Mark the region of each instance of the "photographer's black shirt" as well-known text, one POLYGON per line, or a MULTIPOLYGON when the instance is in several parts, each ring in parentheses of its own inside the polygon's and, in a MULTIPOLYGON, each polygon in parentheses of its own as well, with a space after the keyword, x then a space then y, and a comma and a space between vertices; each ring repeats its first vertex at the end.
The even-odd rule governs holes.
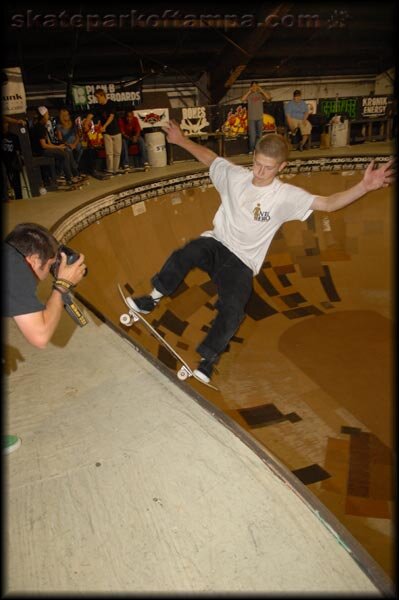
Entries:
POLYGON ((24 256, 17 251, 14 247, 4 242, 2 245, 3 269, 4 276, 3 287, 3 294, 2 317, 12 317, 20 315, 40 312, 46 308, 38 299, 36 295, 36 291, 38 280, 26 261, 24 256))

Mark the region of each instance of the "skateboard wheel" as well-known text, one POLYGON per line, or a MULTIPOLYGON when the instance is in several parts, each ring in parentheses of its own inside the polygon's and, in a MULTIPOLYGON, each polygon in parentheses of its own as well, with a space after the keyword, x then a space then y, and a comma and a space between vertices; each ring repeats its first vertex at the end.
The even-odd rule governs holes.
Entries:
POLYGON ((189 374, 186 368, 184 367, 183 367, 177 372, 177 376, 179 380, 183 381, 187 379, 189 375, 189 374))
POLYGON ((131 317, 127 314, 122 314, 120 317, 120 323, 127 326, 131 324, 131 317))

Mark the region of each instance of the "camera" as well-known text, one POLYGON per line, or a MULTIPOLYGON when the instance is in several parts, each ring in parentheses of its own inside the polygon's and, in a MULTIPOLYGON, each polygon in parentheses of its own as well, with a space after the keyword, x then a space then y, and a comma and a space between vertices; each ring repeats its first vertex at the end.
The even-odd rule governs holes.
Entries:
MULTIPOLYGON (((70 265, 76 262, 79 258, 80 254, 69 247, 62 244, 58 249, 56 256, 56 259, 52 266, 51 265, 50 271, 54 278, 58 278, 58 272, 61 261, 61 251, 66 255, 66 264, 70 265)), ((85 277, 87 274, 87 269, 86 267, 84 274, 85 277)))

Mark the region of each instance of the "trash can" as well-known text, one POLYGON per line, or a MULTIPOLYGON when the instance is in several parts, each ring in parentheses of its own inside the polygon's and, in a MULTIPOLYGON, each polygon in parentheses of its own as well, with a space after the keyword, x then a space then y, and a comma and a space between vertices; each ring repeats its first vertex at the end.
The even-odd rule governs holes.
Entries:
POLYGON ((332 122, 330 132, 331 142, 331 147, 343 147, 349 144, 349 122, 350 121, 346 120, 342 122, 332 122))
POLYGON ((145 140, 147 148, 148 158, 149 164, 153 167, 163 167, 167 165, 167 158, 166 143, 165 134, 160 131, 153 131, 155 132, 145 133, 145 140))

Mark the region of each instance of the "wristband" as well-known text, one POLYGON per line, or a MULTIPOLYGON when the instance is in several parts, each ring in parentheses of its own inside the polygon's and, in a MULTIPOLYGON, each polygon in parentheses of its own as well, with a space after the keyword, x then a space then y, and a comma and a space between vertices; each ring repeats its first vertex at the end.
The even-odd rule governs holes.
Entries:
POLYGON ((74 285, 74 284, 67 280, 59 278, 58 278, 54 281, 53 286, 60 287, 66 290, 68 290, 75 286, 74 285))
POLYGON ((74 284, 68 280, 61 278, 57 278, 56 281, 56 283, 60 282, 64 284, 69 287, 74 287, 75 284, 74 284))

